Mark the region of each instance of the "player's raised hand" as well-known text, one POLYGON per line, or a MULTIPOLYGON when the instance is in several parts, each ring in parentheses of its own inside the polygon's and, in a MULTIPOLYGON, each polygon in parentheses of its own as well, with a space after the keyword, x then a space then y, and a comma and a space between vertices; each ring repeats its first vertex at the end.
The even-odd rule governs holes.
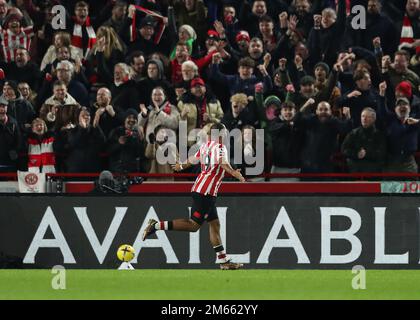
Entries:
POLYGON ((234 171, 234 177, 239 180, 239 181, 243 183, 244 182, 246 182, 245 178, 243 177, 241 173, 241 169, 238 169, 234 171))
POLYGON ((171 165, 172 169, 176 172, 179 172, 183 170, 182 166, 179 162, 175 163, 177 164, 171 165))

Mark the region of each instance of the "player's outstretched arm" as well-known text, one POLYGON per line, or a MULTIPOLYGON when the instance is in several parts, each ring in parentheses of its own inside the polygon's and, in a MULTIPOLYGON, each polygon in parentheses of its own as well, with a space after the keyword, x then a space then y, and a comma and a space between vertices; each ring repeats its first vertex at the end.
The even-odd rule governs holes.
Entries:
POLYGON ((229 163, 222 163, 221 165, 222 167, 226 172, 234 177, 241 182, 246 182, 245 178, 242 175, 240 171, 241 171, 240 169, 234 170, 229 163))
POLYGON ((171 166, 172 168, 175 172, 179 172, 187 169, 194 165, 193 164, 193 163, 196 158, 195 156, 191 156, 186 162, 187 163, 180 163, 178 160, 177 163, 171 166))

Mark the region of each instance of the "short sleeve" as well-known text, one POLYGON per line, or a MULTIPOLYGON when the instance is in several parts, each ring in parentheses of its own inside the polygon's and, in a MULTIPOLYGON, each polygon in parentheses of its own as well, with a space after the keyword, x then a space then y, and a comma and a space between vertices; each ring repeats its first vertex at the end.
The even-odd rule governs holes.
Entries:
POLYGON ((218 147, 217 154, 217 162, 220 163, 229 163, 228 154, 226 146, 220 144, 218 147))

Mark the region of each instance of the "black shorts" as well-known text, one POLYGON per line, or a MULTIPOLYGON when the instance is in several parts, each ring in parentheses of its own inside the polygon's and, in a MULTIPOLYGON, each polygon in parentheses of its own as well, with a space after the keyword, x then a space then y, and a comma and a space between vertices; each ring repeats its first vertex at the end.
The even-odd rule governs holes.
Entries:
POLYGON ((200 225, 204 223, 205 219, 208 222, 218 219, 217 211, 215 203, 216 203, 216 197, 208 195, 204 196, 204 195, 199 193, 193 192, 192 195, 193 200, 193 204, 191 210, 191 219, 200 225))

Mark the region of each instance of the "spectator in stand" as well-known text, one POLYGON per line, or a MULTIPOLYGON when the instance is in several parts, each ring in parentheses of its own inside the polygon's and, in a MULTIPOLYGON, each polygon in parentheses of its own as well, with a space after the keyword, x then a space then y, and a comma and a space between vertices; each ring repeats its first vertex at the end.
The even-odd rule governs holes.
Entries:
POLYGON ((10 62, 5 64, 1 67, 4 72, 4 77, 8 80, 12 80, 18 82, 24 82, 28 83, 33 90, 37 91, 42 78, 41 72, 39 71, 39 67, 35 63, 31 61, 31 58, 27 49, 23 47, 19 47, 16 51, 15 61, 10 62))
POLYGON ((118 117, 115 110, 111 103, 112 99, 111 93, 109 89, 105 87, 101 87, 97 92, 96 97, 96 102, 92 106, 91 110, 91 115, 94 119, 98 116, 98 125, 102 130, 105 136, 108 137, 111 131, 117 127, 121 124, 120 118, 123 117, 118 117))
MULTIPOLYGON (((234 6, 228 3, 224 5, 223 11, 223 15, 222 24, 224 28, 226 31, 226 36, 229 42, 233 44, 236 40, 236 36, 240 30, 239 25, 239 21, 236 16, 236 10, 234 6)), ((249 39, 249 34, 248 37, 249 39)))
POLYGON ((98 125, 99 121, 97 117, 92 126, 91 121, 91 117, 87 108, 82 108, 79 113, 77 126, 73 129, 69 131, 68 140, 69 147, 68 154, 65 160, 66 166, 66 172, 71 173, 82 173, 99 172, 101 171, 100 158, 99 154, 106 140, 106 138, 98 125))
POLYGON ((69 60, 71 59, 75 61, 83 59, 81 53, 80 55, 80 50, 71 44, 71 35, 66 32, 60 31, 55 34, 53 40, 53 44, 49 47, 42 60, 40 68, 42 72, 48 65, 52 64, 56 61, 58 49, 65 47, 69 49, 68 56, 65 60, 69 60))
POLYGON ((274 23, 273 19, 269 16, 267 15, 263 15, 259 20, 259 31, 258 38, 262 39, 264 46, 268 52, 272 53, 277 47, 279 39, 278 35, 274 27, 274 23))
POLYGON ((144 134, 139 133, 137 120, 138 114, 134 109, 128 109, 125 115, 124 125, 116 128, 110 133, 107 150, 110 158, 110 169, 112 172, 125 173, 144 172, 144 134))
POLYGON ((4 25, 3 24, 6 18, 8 12, 9 6, 6 0, 0 0, 0 25, 4 25))
POLYGON ((402 50, 403 51, 397 51, 394 56, 394 63, 392 64, 389 56, 384 56, 382 60, 382 73, 386 80, 389 76, 389 82, 393 88, 403 81, 409 81, 416 94, 419 92, 420 81, 420 77, 415 73, 409 69, 410 56, 407 52, 402 50))
MULTIPOLYGON (((150 161, 150 167, 149 174, 173 174, 174 172, 171 165, 176 164, 179 158, 177 149, 176 144, 169 139, 176 136, 175 132, 170 129, 166 128, 162 126, 158 126, 154 128, 154 132, 151 133, 148 138, 149 141, 145 150, 145 155, 150 161)), ((157 181, 161 180, 170 181, 175 179, 171 177, 158 178, 148 179, 150 181, 157 181)))
POLYGON ((383 52, 387 55, 393 54, 398 48, 400 37, 399 32, 393 22, 389 17, 382 13, 382 5, 380 0, 369 0, 367 8, 366 29, 362 30, 363 29, 356 30, 348 23, 345 38, 347 40, 346 47, 353 47, 355 46, 362 47, 374 52, 373 41, 376 37, 383 39, 387 39, 383 44, 383 52))
POLYGON ((171 103, 176 103, 175 93, 171 83, 166 79, 162 62, 159 60, 151 59, 146 62, 146 68, 147 76, 140 82, 138 86, 140 94, 140 103, 147 105, 152 104, 150 99, 153 89, 157 87, 163 87, 168 96, 167 97, 171 103))
POLYGON ((262 0, 257 0, 253 2, 252 7, 248 1, 243 1, 241 7, 239 19, 241 27, 247 31, 248 31, 252 38, 257 35, 259 30, 258 29, 259 19, 268 13, 266 1, 262 0))
POLYGON ((45 121, 49 130, 56 131, 60 130, 64 127, 70 128, 74 128, 78 121, 78 117, 77 116, 81 107, 80 105, 68 92, 66 84, 62 81, 59 80, 54 83, 53 88, 53 95, 44 102, 40 110, 40 118, 45 121))
POLYGON ((142 103, 141 108, 141 112, 138 119, 139 125, 145 134, 147 142, 149 142, 149 135, 154 132, 154 130, 157 126, 161 126, 167 128, 177 131, 179 124, 179 117, 180 117, 178 109, 168 101, 165 90, 161 87, 156 87, 152 90, 151 97, 151 105, 147 108, 142 103))
POLYGON ((272 86, 272 80, 264 66, 259 64, 258 69, 264 77, 262 78, 257 78, 254 74, 255 62, 250 58, 244 58, 239 61, 238 66, 238 75, 226 75, 221 73, 219 69, 219 65, 221 61, 221 54, 215 54, 213 58, 213 63, 211 69, 211 77, 215 80, 228 87, 231 95, 238 93, 244 93, 248 96, 254 97, 255 91, 255 84, 259 82, 264 82, 264 89, 266 92, 271 90, 272 86))
MULTIPOLYGON (((137 33, 134 40, 132 38, 128 48, 128 53, 131 53, 135 51, 139 51, 139 50, 143 51, 146 56, 150 54, 159 50, 159 46, 154 39, 155 34, 156 20, 152 16, 148 15, 140 21, 139 29, 134 31, 137 33)), ((131 24, 132 19, 136 13, 136 8, 133 8, 133 6, 129 6, 129 20, 131 24)))
POLYGON ((316 109, 316 114, 304 115, 307 114, 306 109, 316 102, 311 97, 301 108, 294 119, 294 123, 297 128, 303 132, 304 140, 302 144, 301 163, 302 173, 329 173, 334 172, 334 168, 332 160, 333 155, 338 149, 337 141, 338 134, 346 134, 351 131, 352 125, 350 111, 347 107, 343 108, 343 114, 346 120, 341 120, 333 117, 331 107, 328 102, 320 102, 316 109))
POLYGON ((418 138, 420 126, 420 120, 410 117, 411 108, 409 100, 406 98, 398 98, 395 107, 395 112, 391 112, 387 106, 386 98, 385 98, 387 86, 386 81, 380 84, 379 96, 380 94, 378 113, 380 115, 380 119, 384 122, 385 131, 387 139, 387 164, 385 170, 386 172, 397 173, 418 173, 418 167, 414 157, 415 152, 417 151, 418 143, 418 138))
MULTIPOLYGON (((329 85, 332 84, 328 81, 329 79, 327 78, 330 73, 330 67, 326 64, 321 62, 316 65, 314 69, 315 81, 315 89, 319 92, 324 92, 330 90, 329 85)), ((328 101, 332 107, 334 115, 338 116, 340 114, 337 110, 338 105, 338 101, 341 95, 340 89, 336 85, 332 91, 328 101)))
MULTIPOLYGON (((281 109, 280 113, 270 124, 268 130, 272 140, 273 158, 273 164, 271 168, 271 173, 276 174, 285 173, 296 174, 300 173, 300 148, 299 131, 294 122, 294 119, 296 115, 296 106, 291 102, 286 102, 281 104, 281 109)), ((273 178, 269 181, 299 181, 295 178, 273 178)))
POLYGON ((287 95, 286 100, 294 103, 299 110, 305 103, 309 98, 314 99, 315 103, 310 105, 304 110, 306 114, 314 114, 315 110, 314 105, 324 100, 328 101, 334 89, 338 73, 335 68, 329 75, 328 84, 322 91, 318 91, 315 87, 315 79, 311 76, 305 76, 300 79, 300 92, 294 92, 293 86, 289 86, 287 95))
POLYGON ((113 69, 115 65, 124 61, 124 51, 123 46, 114 30, 110 27, 101 26, 97 31, 97 41, 94 46, 91 54, 88 58, 89 63, 93 68, 93 74, 97 77, 96 82, 109 87, 113 81, 113 69))
POLYGON ((176 85, 177 84, 183 82, 182 75, 182 64, 186 61, 190 60, 194 62, 197 66, 199 70, 199 73, 202 73, 203 69, 207 67, 212 61, 212 56, 218 51, 212 51, 205 56, 201 58, 197 59, 192 59, 189 53, 189 48, 187 44, 183 43, 177 43, 175 57, 171 62, 171 76, 172 84, 176 85))
POLYGON ((126 30, 128 24, 127 13, 127 1, 118 0, 116 1, 112 1, 115 3, 113 7, 112 8, 111 16, 102 26, 110 27, 114 29, 115 33, 119 35, 123 35, 126 30))
POLYGON ((293 5, 291 14, 295 14, 298 20, 297 27, 297 31, 301 34, 303 38, 307 39, 309 35, 310 31, 313 27, 314 22, 313 17, 313 12, 312 3, 307 0, 295 0, 292 5, 293 5))
POLYGON ((411 109, 411 115, 416 118, 420 118, 420 98, 417 96, 413 94, 413 91, 411 83, 407 81, 402 81, 395 89, 395 98, 391 100, 387 100, 392 104, 394 104, 394 101, 399 98, 406 98, 409 100, 411 109))
POLYGON ((146 68, 145 67, 146 63, 144 53, 140 51, 134 51, 128 56, 127 60, 128 64, 132 69, 133 72, 132 79, 137 83, 145 79, 146 68))
POLYGON ((178 109, 180 113, 180 121, 187 121, 188 146, 191 146, 196 140, 197 136, 191 137, 189 136, 193 129, 202 129, 209 126, 214 123, 219 123, 223 116, 223 111, 219 100, 212 95, 207 89, 204 81, 200 78, 196 78, 191 81, 191 88, 189 93, 184 95, 178 104, 178 109))
POLYGON ((32 121, 31 131, 28 135, 26 142, 27 144, 28 160, 27 164, 29 172, 40 173, 56 173, 55 166, 56 163, 55 159, 54 144, 55 141, 54 134, 48 131, 45 121, 39 118, 37 118, 32 121))
POLYGON ((191 25, 194 30, 196 31, 198 40, 200 41, 204 41, 206 32, 208 28, 207 21, 206 11, 204 3, 202 0, 184 0, 186 1, 175 0, 174 5, 174 9, 177 25, 181 26, 186 24, 191 25))
POLYGON ((3 93, 2 98, 8 101, 7 115, 12 117, 17 123, 22 133, 28 131, 31 127, 32 120, 35 118, 35 112, 32 105, 28 101, 23 98, 18 89, 16 82, 12 81, 7 81, 3 87, 3 93))
POLYGON ((353 120, 353 128, 357 128, 361 125, 360 120, 362 111, 368 107, 376 110, 378 103, 378 93, 372 89, 370 74, 364 70, 360 70, 355 72, 353 77, 357 88, 353 91, 348 93, 341 98, 340 105, 343 107, 349 107, 351 111, 351 116, 353 120))
POLYGON ((23 99, 24 99, 30 103, 33 107, 36 103, 36 93, 33 91, 32 90, 28 83, 22 82, 21 81, 18 85, 18 89, 23 99))
POLYGON ((377 129, 375 125, 376 119, 376 111, 371 108, 365 108, 361 114, 361 126, 350 132, 346 137, 342 145, 342 152, 346 158, 349 169, 351 173, 358 173, 362 172, 369 173, 381 173, 386 159, 386 139, 385 134, 377 129))
MULTIPOLYGON (((112 100, 112 104, 117 113, 122 115, 129 109, 139 110, 139 106, 140 100, 138 90, 135 81, 131 79, 131 71, 129 66, 123 63, 117 63, 114 68, 114 82, 111 88, 112 100)), ((122 121, 125 119, 119 119, 122 121)))
POLYGON ((242 93, 238 93, 231 97, 231 108, 223 117, 221 121, 226 127, 228 131, 235 129, 239 129, 241 130, 243 126, 248 125, 255 127, 258 122, 258 119, 255 114, 253 109, 249 108, 249 101, 247 95, 242 93))
POLYGON ((0 153, 0 172, 4 173, 9 172, 16 172, 16 167, 18 156, 18 152, 20 145, 20 131, 16 122, 12 117, 7 115, 8 101, 0 97, 0 146, 1 144, 0 153))
POLYGON ((16 57, 16 51, 19 47, 23 47, 29 51, 31 47, 31 42, 34 35, 33 30, 33 26, 22 27, 22 15, 18 9, 13 14, 9 13, 6 18, 0 30, 0 43, 2 50, 4 60, 8 63, 15 61, 16 57))
POLYGON ((346 9, 345 0, 338 0, 338 7, 337 12, 331 8, 327 8, 322 11, 322 15, 314 15, 314 26, 310 33, 308 40, 308 48, 311 53, 312 60, 326 62, 330 66, 332 66, 336 60, 343 38, 346 22, 346 9))
POLYGON ((78 1, 75 6, 75 16, 71 20, 66 22, 67 29, 72 36, 71 44, 78 49, 78 55, 82 57, 85 61, 89 54, 92 50, 96 42, 96 35, 95 30, 89 15, 89 6, 86 2, 82 1, 78 1))

